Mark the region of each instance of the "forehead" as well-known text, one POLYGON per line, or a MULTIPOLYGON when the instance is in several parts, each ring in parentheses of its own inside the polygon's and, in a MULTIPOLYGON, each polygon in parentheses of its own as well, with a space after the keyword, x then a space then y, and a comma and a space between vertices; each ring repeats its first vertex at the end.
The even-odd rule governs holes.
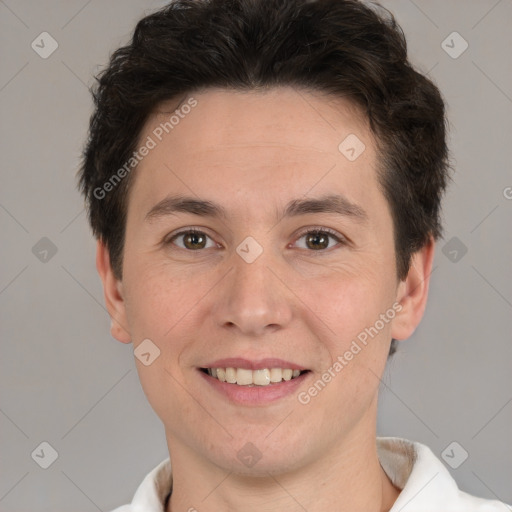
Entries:
POLYGON ((178 189, 186 194, 235 200, 241 197, 247 199, 259 193, 259 201, 272 201, 272 196, 294 199, 312 193, 323 195, 332 192, 333 186, 342 183, 342 193, 354 202, 364 199, 375 184, 375 144, 365 116, 351 101, 316 92, 288 87, 282 87, 261 91, 239 91, 220 89, 210 89, 162 103, 149 118, 139 138, 139 146, 152 139, 154 146, 138 165, 133 187, 144 207, 149 207, 178 189))
POLYGON ((350 100, 317 91, 281 86, 268 89, 247 91, 224 89, 208 89, 160 104, 148 119, 142 134, 157 131, 155 136, 177 135, 182 143, 186 144, 179 149, 188 150, 201 146, 201 150, 224 148, 247 144, 256 148, 257 143, 264 144, 266 148, 290 145, 298 153, 306 151, 337 152, 337 141, 341 142, 348 133, 359 134, 361 138, 367 139, 372 137, 365 114, 360 107, 350 100), (179 115, 173 119, 176 124, 170 128, 169 123, 173 113, 179 115), (190 109, 185 107, 193 101, 197 105, 190 109), (192 134, 189 130, 190 126, 194 129, 192 134))

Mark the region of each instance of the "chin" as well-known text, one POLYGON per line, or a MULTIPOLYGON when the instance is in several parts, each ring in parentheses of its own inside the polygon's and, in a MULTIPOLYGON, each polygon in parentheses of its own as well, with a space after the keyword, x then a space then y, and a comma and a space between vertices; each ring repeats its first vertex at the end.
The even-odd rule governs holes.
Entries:
POLYGON ((243 439, 238 438, 233 439, 218 451, 205 451, 204 456, 209 459, 212 463, 226 471, 242 476, 263 477, 281 474, 296 470, 309 459, 308 454, 304 452, 306 443, 286 443, 284 439, 273 439, 271 443, 266 434, 260 434, 260 438, 248 436, 243 439))

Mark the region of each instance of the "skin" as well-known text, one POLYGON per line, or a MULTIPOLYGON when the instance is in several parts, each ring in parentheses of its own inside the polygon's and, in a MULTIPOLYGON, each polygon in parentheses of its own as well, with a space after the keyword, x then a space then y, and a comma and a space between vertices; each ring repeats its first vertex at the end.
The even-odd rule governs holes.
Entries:
MULTIPOLYGON (((192 95, 199 104, 143 159, 136 171, 129 196, 122 280, 114 278, 106 246, 98 242, 97 267, 103 282, 107 306, 112 318, 112 336, 135 347, 149 337, 162 353, 149 367, 136 360, 141 383, 150 403, 163 422, 173 470, 173 491, 167 511, 275 511, 331 510, 376 512, 389 510, 399 494, 379 465, 375 441, 378 391, 392 336, 400 341, 409 337, 423 317, 434 251, 433 240, 414 256, 407 279, 398 282, 396 273, 392 217, 377 179, 377 156, 373 136, 362 113, 347 100, 293 88, 284 87, 252 92, 211 89, 192 95), (223 357, 277 357, 297 363, 312 370, 298 391, 307 390, 366 327, 372 326, 396 302, 402 309, 306 406, 298 402, 296 393, 265 406, 240 406, 227 401, 201 379, 196 368, 223 357), (314 213, 280 220, 275 216, 289 200, 333 193, 342 194, 367 212, 366 222, 330 213, 314 213), (168 195, 179 193, 213 201, 228 209, 228 217, 223 220, 182 213, 146 220, 147 211, 168 195), (304 229, 332 228, 348 241, 343 245, 331 238, 327 248, 309 245, 304 229), (263 253, 250 265, 236 253, 236 247, 249 235, 263 247, 263 253), (367 147, 352 163, 337 148, 348 134, 355 134, 367 147), (237 459, 237 453, 248 441, 255 445, 263 457, 250 469, 237 459), (169 236, 193 226, 210 237, 191 248, 185 235, 171 241, 169 236)), ((142 142, 170 114, 153 114, 139 137, 142 142)), ((176 101, 161 105, 161 110, 175 110, 176 101)))

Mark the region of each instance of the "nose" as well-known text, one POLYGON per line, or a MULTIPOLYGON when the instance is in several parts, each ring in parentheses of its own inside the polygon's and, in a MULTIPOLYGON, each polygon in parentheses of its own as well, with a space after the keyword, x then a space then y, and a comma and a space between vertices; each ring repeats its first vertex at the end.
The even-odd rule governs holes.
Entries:
POLYGON ((248 336, 255 337, 262 336, 286 327, 290 323, 292 316, 292 305, 293 295, 284 283, 275 259, 264 251, 255 261, 249 263, 237 254, 233 254, 233 267, 220 285, 217 291, 216 309, 215 313, 218 325, 248 336))

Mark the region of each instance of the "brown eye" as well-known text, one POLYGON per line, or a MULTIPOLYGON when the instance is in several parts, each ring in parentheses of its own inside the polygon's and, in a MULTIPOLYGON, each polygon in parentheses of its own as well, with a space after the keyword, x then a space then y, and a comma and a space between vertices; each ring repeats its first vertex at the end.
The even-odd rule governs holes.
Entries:
POLYGON ((179 247, 187 250, 194 251, 200 250, 206 248, 207 241, 210 237, 203 232, 196 230, 186 230, 188 231, 183 231, 173 236, 167 243, 175 243, 179 247), (181 240, 183 245, 181 245, 175 242, 177 240, 181 240))
POLYGON ((321 232, 313 232, 315 233, 310 233, 306 235, 306 245, 310 248, 316 248, 325 249, 329 247, 329 236, 321 232))
POLYGON ((339 243, 343 244, 344 242, 343 238, 333 231, 326 228, 324 229, 320 229, 310 230, 303 233, 298 239, 305 239, 305 248, 317 252, 328 249, 328 248, 332 247, 331 240, 335 240, 339 245, 339 243))

